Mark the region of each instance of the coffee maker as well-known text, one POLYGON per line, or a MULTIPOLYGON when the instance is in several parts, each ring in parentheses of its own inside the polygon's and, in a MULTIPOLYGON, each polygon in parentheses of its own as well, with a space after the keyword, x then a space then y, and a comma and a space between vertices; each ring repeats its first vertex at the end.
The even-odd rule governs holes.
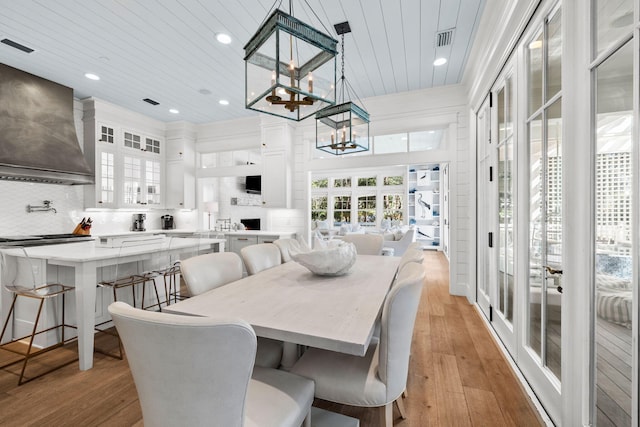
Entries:
POLYGON ((174 220, 172 215, 165 215, 161 216, 161 228, 164 230, 169 230, 174 228, 174 220))
POLYGON ((133 214, 133 220, 132 231, 144 231, 146 230, 144 224, 146 218, 146 214, 133 214))

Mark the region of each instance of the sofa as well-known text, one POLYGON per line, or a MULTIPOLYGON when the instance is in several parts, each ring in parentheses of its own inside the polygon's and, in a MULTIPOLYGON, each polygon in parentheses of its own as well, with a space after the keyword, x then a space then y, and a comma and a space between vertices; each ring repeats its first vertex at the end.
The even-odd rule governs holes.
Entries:
POLYGON ((399 229, 394 232, 386 232, 383 234, 384 240, 383 244, 383 248, 392 248, 394 251, 394 256, 402 256, 405 252, 410 244, 416 240, 415 228, 410 228, 404 231, 399 229))

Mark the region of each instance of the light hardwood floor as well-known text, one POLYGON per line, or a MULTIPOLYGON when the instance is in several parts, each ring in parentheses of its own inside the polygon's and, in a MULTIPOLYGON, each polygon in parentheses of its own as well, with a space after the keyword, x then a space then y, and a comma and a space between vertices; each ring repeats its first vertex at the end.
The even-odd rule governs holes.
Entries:
MULTIPOLYGON (((402 421, 396 412, 395 427, 455 426, 538 426, 542 424, 533 407, 476 311, 465 298, 450 296, 448 292, 448 264, 442 253, 426 251, 424 264, 427 276, 415 327, 408 383, 408 397, 404 400, 408 418, 402 421)), ((0 426, 42 425, 53 426, 142 426, 141 413, 134 385, 126 361, 120 361, 95 353, 93 370, 79 372, 75 363, 22 386, 17 386, 16 367, 0 371, 0 426)), ((375 427, 379 425, 379 416, 376 409, 355 408, 316 400, 315 405, 360 418, 362 427, 375 427)), ((55 350, 42 358, 47 361, 74 356, 70 349, 55 350)), ((114 340, 102 336, 97 339, 100 346, 113 348, 114 340)))

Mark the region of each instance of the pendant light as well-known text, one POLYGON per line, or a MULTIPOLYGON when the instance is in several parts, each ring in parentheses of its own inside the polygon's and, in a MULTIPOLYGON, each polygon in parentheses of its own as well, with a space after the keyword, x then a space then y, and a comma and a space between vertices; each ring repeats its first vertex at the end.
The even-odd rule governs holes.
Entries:
POLYGON ((244 48, 245 52, 245 78, 246 108, 298 121, 310 116, 324 108, 335 104, 337 40, 326 34, 321 32, 292 16, 292 4, 289 0, 289 14, 277 9, 267 18, 244 48))
POLYGON ((316 113, 316 148, 331 154, 340 155, 361 152, 369 150, 369 114, 365 109, 351 101, 351 91, 357 99, 357 96, 345 78, 344 71, 344 34, 351 32, 348 21, 335 25, 336 32, 341 35, 342 53, 341 72, 338 104, 326 108, 316 113))

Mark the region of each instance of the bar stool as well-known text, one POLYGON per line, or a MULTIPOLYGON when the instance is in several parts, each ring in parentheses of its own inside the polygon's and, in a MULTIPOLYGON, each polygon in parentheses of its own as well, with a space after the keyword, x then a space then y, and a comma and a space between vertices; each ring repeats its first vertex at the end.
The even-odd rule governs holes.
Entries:
MULTIPOLYGON (((164 235, 142 240, 138 239, 124 240, 120 244, 118 257, 114 273, 109 279, 98 281, 97 286, 103 288, 111 289, 114 302, 118 301, 118 289, 131 288, 132 294, 132 305, 136 308, 136 286, 142 285, 142 299, 140 305, 142 309, 158 306, 158 310, 162 311, 160 299, 154 278, 150 272, 142 273, 128 271, 129 274, 122 274, 125 268, 123 264, 127 261, 128 249, 145 245, 164 244, 164 235), (150 281, 153 285, 157 303, 153 305, 144 307, 145 296, 145 288, 150 281)), ((98 352, 121 360, 123 357, 122 344, 117 334, 110 329, 101 329, 102 326, 111 322, 111 318, 96 325, 95 329, 99 332, 114 336, 118 339, 118 345, 119 353, 116 355, 110 353, 96 348, 98 352)))
POLYGON ((16 263, 8 263, 4 252, 0 252, 1 260, 1 278, 4 288, 13 294, 13 300, 0 335, 0 349, 22 356, 17 359, 0 366, 0 370, 23 361, 23 363, 19 378, 18 385, 26 383, 65 366, 78 360, 77 356, 73 359, 30 378, 25 378, 25 373, 28 362, 37 356, 63 346, 68 343, 77 339, 77 337, 65 338, 65 328, 72 328, 76 330, 76 326, 65 324, 65 295, 75 289, 71 286, 55 283, 38 285, 33 265, 25 248, 12 246, 4 249, 20 250, 23 255, 16 256, 16 263), (18 297, 35 299, 39 301, 38 309, 31 334, 2 343, 4 336, 15 310, 18 297), (38 331, 39 323, 45 301, 54 299, 61 297, 62 319, 60 324, 38 331), (60 340, 52 345, 33 351, 35 337, 41 334, 60 329, 60 340), (29 272, 26 276, 20 275, 20 271, 17 267, 22 260, 26 263, 29 272), (25 345, 18 343, 28 338, 29 342, 26 351, 20 348, 25 345), (20 281, 31 282, 30 285, 18 283, 20 281))
POLYGON ((161 305, 159 296, 154 279, 150 273, 138 273, 137 271, 130 274, 122 275, 123 261, 126 257, 127 249, 138 246, 158 244, 164 243, 164 236, 143 240, 122 240, 119 250, 118 260, 115 266, 115 272, 112 279, 103 280, 98 282, 98 287, 108 288, 112 289, 114 302, 118 301, 117 296, 117 290, 125 288, 131 288, 133 300, 132 305, 136 308, 136 294, 135 289, 137 285, 142 285, 142 296, 141 309, 150 308, 144 306, 146 284, 152 281, 156 297, 157 304, 149 307, 154 307, 157 305, 161 312, 161 305))

